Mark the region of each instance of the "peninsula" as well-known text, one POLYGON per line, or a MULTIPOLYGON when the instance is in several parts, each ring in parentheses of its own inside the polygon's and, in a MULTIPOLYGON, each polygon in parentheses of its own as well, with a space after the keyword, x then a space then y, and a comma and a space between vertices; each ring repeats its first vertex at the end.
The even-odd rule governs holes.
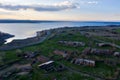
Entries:
POLYGON ((7 33, 0 32, 0 45, 4 44, 6 42, 6 38, 7 39, 15 36, 7 33))

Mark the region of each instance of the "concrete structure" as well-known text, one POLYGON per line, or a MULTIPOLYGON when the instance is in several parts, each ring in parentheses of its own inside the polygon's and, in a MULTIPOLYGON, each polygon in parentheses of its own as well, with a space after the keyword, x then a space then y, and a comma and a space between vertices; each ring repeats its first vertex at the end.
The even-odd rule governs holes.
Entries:
POLYGON ((37 56, 38 54, 38 52, 26 52, 22 54, 21 53, 16 55, 19 57, 28 59, 29 58, 33 58, 37 56))
POLYGON ((63 45, 76 47, 85 46, 85 43, 76 41, 58 41, 59 44, 63 44, 63 45))
POLYGON ((55 50, 53 53, 57 55, 60 55, 64 57, 64 58, 68 56, 69 54, 69 52, 60 50, 55 50))
POLYGON ((57 55, 61 55, 63 58, 68 59, 70 58, 68 57, 75 56, 79 53, 76 51, 71 51, 59 50, 55 50, 53 53, 57 55))
POLYGON ((93 48, 92 50, 91 48, 90 54, 101 55, 113 55, 114 51, 113 50, 105 49, 99 49, 93 48))
POLYGON ((50 61, 43 63, 37 66, 40 68, 48 72, 50 72, 54 71, 54 61, 50 61))
POLYGON ((28 72, 32 70, 32 68, 31 64, 26 64, 22 65, 16 65, 16 68, 21 72, 28 72))
POLYGON ((82 54, 88 54, 101 55, 113 55, 114 51, 114 50, 107 49, 103 49, 91 48, 85 48, 82 52, 82 54))
POLYGON ((86 59, 76 58, 71 61, 71 62, 78 65, 83 65, 93 67, 95 66, 95 61, 86 59))
POLYGON ((114 52, 114 56, 119 57, 120 57, 120 52, 114 52))
POLYGON ((66 68, 64 66, 59 64, 55 64, 55 62, 53 61, 50 61, 43 63, 37 66, 40 68, 46 71, 47 72, 52 72, 57 71, 55 72, 62 71, 66 68))
POLYGON ((37 61, 38 61, 42 63, 49 61, 49 58, 48 58, 44 56, 39 56, 37 57, 37 61))
POLYGON ((48 30, 43 30, 45 31, 40 31, 36 32, 38 37, 42 37, 47 35, 51 32, 48 30))

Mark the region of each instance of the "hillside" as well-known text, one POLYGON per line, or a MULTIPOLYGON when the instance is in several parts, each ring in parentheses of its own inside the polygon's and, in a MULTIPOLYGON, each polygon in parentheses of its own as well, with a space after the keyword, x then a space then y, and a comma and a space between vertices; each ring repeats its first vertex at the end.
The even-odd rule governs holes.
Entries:
MULTIPOLYGON (((0 51, 0 56, 1 54, 0 61, 0 73, 1 79, 6 80, 18 80, 16 79, 23 80, 119 80, 120 78, 120 31, 120 27, 116 26, 118 27, 102 26, 104 27, 73 27, 69 28, 67 27, 63 28, 59 28, 50 30, 51 33, 43 42, 29 46, 16 49, 14 49, 6 51, 0 51)), ((45 35, 40 35, 39 38, 43 37, 45 35)), ((18 43, 14 45, 21 45, 18 43)))

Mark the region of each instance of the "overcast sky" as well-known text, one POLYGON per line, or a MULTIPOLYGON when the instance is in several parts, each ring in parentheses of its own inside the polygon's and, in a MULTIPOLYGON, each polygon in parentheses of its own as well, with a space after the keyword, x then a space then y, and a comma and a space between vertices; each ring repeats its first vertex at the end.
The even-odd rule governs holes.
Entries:
POLYGON ((0 19, 22 19, 39 20, 71 20, 88 21, 96 21, 94 20, 103 21, 120 21, 120 0, 0 0, 0 19))

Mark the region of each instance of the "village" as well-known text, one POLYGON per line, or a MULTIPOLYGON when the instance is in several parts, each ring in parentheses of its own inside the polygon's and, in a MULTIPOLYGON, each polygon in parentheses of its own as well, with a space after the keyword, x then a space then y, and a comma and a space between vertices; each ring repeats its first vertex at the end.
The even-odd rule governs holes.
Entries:
POLYGON ((37 36, 33 38, 30 38, 23 40, 14 41, 6 45, 1 46, 0 49, 0 55, 4 57, 0 58, 0 80, 23 80, 27 79, 32 80, 80 80, 120 80, 120 43, 119 39, 120 37, 119 27, 104 26, 102 27, 80 27, 82 28, 76 27, 72 28, 74 27, 69 28, 67 27, 48 30, 37 32, 37 36), (12 56, 12 58, 8 59, 7 55, 8 56, 12 56), (2 51, 6 49, 8 51, 2 51), (71 76, 75 74, 75 77, 71 76), (38 75, 40 76, 35 76, 33 75, 38 75), (74 78, 77 77, 78 79, 74 78), (9 47, 11 46, 12 48, 9 47))

